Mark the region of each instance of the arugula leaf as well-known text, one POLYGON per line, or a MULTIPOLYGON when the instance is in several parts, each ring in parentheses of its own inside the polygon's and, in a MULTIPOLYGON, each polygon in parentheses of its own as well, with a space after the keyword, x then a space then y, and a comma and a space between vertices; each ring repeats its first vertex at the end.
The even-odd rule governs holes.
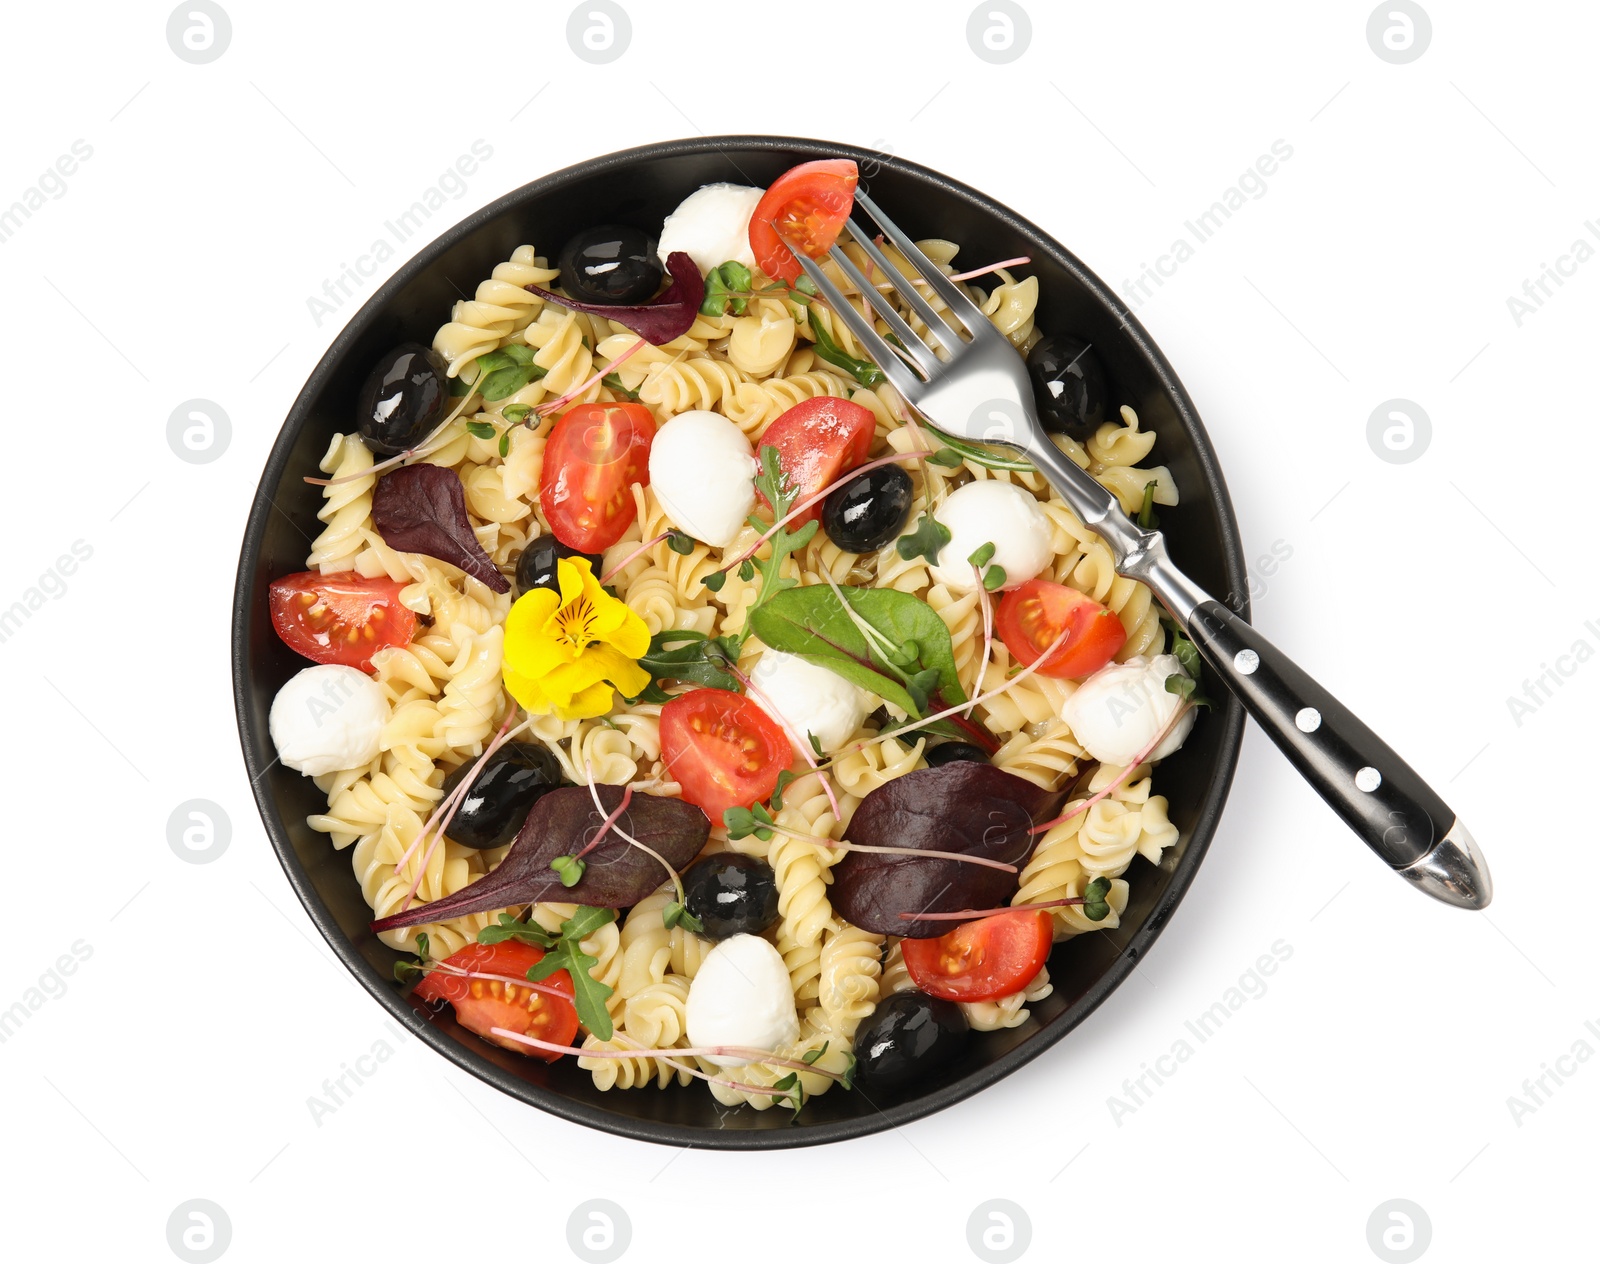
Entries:
POLYGON ((1151 479, 1144 487, 1141 507, 1136 517, 1137 525, 1144 529, 1155 529, 1159 524, 1159 520, 1154 511, 1154 494, 1158 484, 1158 480, 1151 479))
MULTIPOLYGON (((798 586, 799 580, 782 575, 783 562, 792 554, 805 548, 816 534, 820 520, 813 518, 798 529, 779 527, 769 539, 770 551, 766 560, 747 559, 740 567, 741 578, 750 579, 759 571, 762 581, 755 600, 747 610, 745 631, 728 638, 734 658, 751 626, 750 616, 767 604, 774 596, 798 586)), ((778 450, 771 445, 763 445, 759 452, 760 469, 754 480, 755 488, 772 508, 775 522, 781 521, 793 507, 798 497, 782 468, 778 450)), ((705 585, 713 591, 718 591, 726 576, 724 570, 706 578, 705 585), (713 577, 720 581, 713 585, 713 577)), ((765 531, 765 524, 752 514, 752 524, 765 531)))
POLYGON ((1204 708, 1214 707, 1215 703, 1202 691, 1203 673, 1203 662, 1199 652, 1193 641, 1189 639, 1174 621, 1164 618, 1162 622, 1169 634, 1171 641, 1170 651, 1178 660, 1183 672, 1170 674, 1165 681, 1165 691, 1178 695, 1192 705, 1204 708))
POLYGON ((465 428, 470 435, 481 440, 486 440, 494 438, 496 434, 496 429, 492 424, 475 420, 471 420, 465 423, 465 428))
POLYGON ((524 344, 514 343, 479 356, 476 361, 480 375, 475 384, 486 400, 495 401, 508 397, 528 384, 545 376, 547 370, 533 363, 536 350, 524 344))
POLYGON ((651 684, 639 697, 649 701, 665 701, 668 696, 659 686, 665 681, 680 681, 739 692, 741 683, 728 669, 728 665, 736 660, 736 651, 726 638, 711 638, 700 632, 684 629, 667 629, 652 636, 645 654, 637 662, 651 674, 651 684))
MULTIPOLYGON (((957 674, 948 626, 924 600, 895 590, 846 587, 835 591, 827 586, 815 585, 778 593, 766 606, 751 611, 746 624, 768 647, 798 655, 853 682, 917 718, 966 700, 957 674), (875 637, 870 639, 855 619, 873 630, 875 637)), ((934 729, 955 737, 957 730, 946 720, 934 729)))
POLYGON ((854 358, 844 352, 817 316, 815 307, 808 310, 808 319, 815 342, 813 349, 818 357, 845 370, 852 375, 859 384, 866 387, 875 387, 885 380, 884 374, 871 361, 854 358))
POLYGON ((488 946, 512 940, 544 948, 553 947, 557 941, 556 937, 535 923, 524 922, 509 914, 500 913, 497 924, 482 928, 477 935, 477 942, 488 946))
POLYGON ((1032 462, 1022 458, 1003 455, 1005 450, 956 438, 925 424, 925 428, 933 432, 947 446, 940 452, 949 451, 964 460, 970 460, 989 469, 1025 472, 1036 469, 1032 462))
POLYGON ((582 950, 581 941, 616 918, 616 910, 579 906, 561 926, 559 943, 527 971, 529 982, 540 982, 562 968, 567 970, 574 987, 574 1001, 578 1017, 584 1028, 601 1040, 610 1040, 615 1030, 604 1002, 614 992, 611 987, 593 978, 589 971, 598 964, 598 959, 582 950))
POLYGON ((663 907, 663 924, 669 930, 681 925, 687 930, 700 934, 704 929, 702 920, 689 913, 684 904, 673 900, 663 907))
POLYGON ((602 378, 602 385, 629 400, 636 401, 640 398, 640 392, 627 388, 618 373, 609 373, 602 378))
POLYGON ((951 540, 951 532, 930 513, 923 513, 914 531, 898 538, 896 546, 897 551, 902 558, 908 561, 919 556, 924 557, 928 562, 936 564, 940 550, 951 540))
POLYGON ((699 308, 702 315, 718 317, 730 311, 737 316, 746 314, 748 301, 745 296, 751 289, 753 279, 749 268, 735 261, 730 260, 711 270, 706 277, 705 296, 699 308))

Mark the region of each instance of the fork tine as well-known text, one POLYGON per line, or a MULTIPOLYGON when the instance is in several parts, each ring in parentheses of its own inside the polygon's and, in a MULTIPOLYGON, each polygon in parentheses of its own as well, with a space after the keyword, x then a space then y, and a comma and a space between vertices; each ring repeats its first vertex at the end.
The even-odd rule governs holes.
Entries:
POLYGON ((964 340, 927 302, 913 281, 904 277, 865 231, 853 218, 849 226, 854 239, 907 303, 928 329, 928 336, 953 357, 958 353, 964 340))
POLYGON ((816 263, 799 250, 794 250, 795 257, 805 273, 811 280, 837 317, 845 323, 891 383, 904 396, 909 397, 924 384, 896 353, 893 348, 851 304, 845 295, 816 263))
POLYGON ((904 346, 906 355, 923 377, 929 378, 938 370, 939 362, 933 350, 920 339, 888 299, 872 286, 842 248, 836 245, 830 249, 829 255, 859 290, 904 346))
MULTIPOLYGON (((987 318, 970 298, 956 287, 899 227, 895 225, 869 197, 858 189, 854 200, 863 207, 887 237, 922 275, 932 290, 942 298, 971 335, 977 337, 984 328, 993 328, 987 318)), ((899 274, 891 273, 891 280, 899 274)))

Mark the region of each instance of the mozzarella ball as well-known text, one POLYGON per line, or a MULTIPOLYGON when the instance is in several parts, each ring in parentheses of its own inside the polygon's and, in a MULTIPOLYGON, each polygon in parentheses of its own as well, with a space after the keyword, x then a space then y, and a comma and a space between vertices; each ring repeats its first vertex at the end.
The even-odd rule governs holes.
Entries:
POLYGON ((769 704, 803 742, 809 734, 815 737, 824 752, 831 752, 846 744, 877 704, 877 697, 833 672, 790 653, 764 649, 751 674, 761 704, 769 704))
POLYGON ((934 517, 951 532, 951 540, 941 550, 931 572, 934 579, 957 591, 974 591, 979 581, 968 558, 986 543, 993 543, 996 551, 988 564, 1003 567, 1006 577, 1004 587, 1015 587, 1038 575, 1052 561, 1052 526, 1038 500, 1023 487, 985 478, 962 486, 948 496, 934 517))
MULTIPOLYGON (((766 940, 751 934, 738 934, 718 944, 704 959, 691 984, 686 1005, 686 1027, 690 1046, 740 1046, 766 1051, 782 1050, 799 1038, 799 1026, 789 972, 776 948, 766 940)), ((707 1059, 722 1067, 744 1066, 752 1058, 718 1054, 707 1059)))
POLYGON ((371 677, 354 667, 326 664, 305 668, 284 684, 273 701, 269 717, 269 731, 282 764, 310 776, 357 768, 370 762, 380 754, 380 735, 390 716, 390 706, 381 686, 371 677))
POLYGON ((703 274, 731 260, 754 268, 755 260, 749 241, 749 225, 752 214, 764 193, 763 189, 724 183, 705 185, 684 200, 664 221, 658 243, 658 256, 664 263, 675 250, 688 253, 703 274))
MULTIPOLYGON (((1121 664, 1110 664, 1087 678, 1066 702, 1061 715, 1078 741, 1096 761, 1126 768, 1168 723, 1183 701, 1180 696, 1166 690, 1166 680, 1174 674, 1185 675, 1177 657, 1166 653, 1149 660, 1139 655, 1121 664)), ((1193 726, 1197 712, 1191 707, 1146 759, 1159 761, 1179 749, 1193 726)))
POLYGON ((713 547, 725 547, 739 534, 755 504, 754 476, 756 469, 751 443, 733 422, 709 410, 692 410, 669 419, 654 436, 649 457, 650 484, 668 517, 678 528, 713 547))

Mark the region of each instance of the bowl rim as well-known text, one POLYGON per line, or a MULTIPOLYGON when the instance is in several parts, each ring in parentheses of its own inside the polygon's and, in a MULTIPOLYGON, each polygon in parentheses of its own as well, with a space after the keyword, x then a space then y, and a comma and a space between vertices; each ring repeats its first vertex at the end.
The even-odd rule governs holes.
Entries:
POLYGON ((1127 335, 1156 371, 1159 386, 1169 399, 1190 441, 1219 525, 1230 592, 1239 594, 1237 613, 1249 620, 1247 574, 1239 528, 1218 459, 1198 412, 1169 362, 1135 315, 1106 284, 1052 236, 976 189, 933 169, 900 157, 842 143, 795 136, 729 134, 667 140, 624 149, 562 168, 519 186, 469 215, 418 250, 346 322, 311 372, 289 411, 270 451, 247 518, 233 598, 230 655, 237 725, 247 773, 263 825, 295 896, 341 963, 392 1017, 451 1063, 518 1100, 561 1118, 618 1136, 670 1146, 744 1151, 794 1148, 849 1140, 908 1124, 963 1101, 1035 1059, 1076 1028, 1120 986, 1153 944, 1190 885, 1217 829, 1236 772, 1244 728, 1244 708, 1228 695, 1210 721, 1219 728, 1220 771, 1205 791, 1185 852, 1149 916, 1086 992, 1043 1030, 941 1089, 855 1118, 784 1129, 728 1129, 700 1128, 621 1116, 517 1077, 425 1021, 343 933, 301 864, 263 776, 277 758, 257 745, 248 718, 252 704, 247 651, 255 574, 273 498, 310 411, 348 348, 400 292, 452 248, 519 204, 605 170, 647 161, 731 150, 797 151, 891 167, 935 184, 1043 247, 1095 300, 1120 318, 1127 335))

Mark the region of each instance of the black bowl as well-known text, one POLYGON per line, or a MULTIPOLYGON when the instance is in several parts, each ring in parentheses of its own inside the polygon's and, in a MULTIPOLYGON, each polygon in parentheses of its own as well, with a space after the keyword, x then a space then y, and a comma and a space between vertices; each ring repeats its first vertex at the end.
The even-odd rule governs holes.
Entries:
POLYGON ((268 619, 267 586, 273 577, 301 570, 321 498, 302 477, 315 474, 331 434, 352 427, 357 391, 375 359, 400 341, 429 341, 450 310, 518 246, 531 241, 552 258, 572 233, 600 219, 654 230, 682 197, 706 182, 764 185, 797 162, 823 157, 854 158, 875 199, 915 238, 936 236, 962 242, 964 259, 989 260, 1028 254, 1041 285, 1038 320, 1045 332, 1075 334, 1094 343, 1125 402, 1159 435, 1154 456, 1173 470, 1184 504, 1161 513, 1172 554, 1189 575, 1247 616, 1246 571, 1233 511, 1214 453, 1192 403, 1165 358, 1127 308, 1083 264, 1044 232, 966 186, 915 164, 847 146, 786 137, 719 137, 661 143, 617 153, 540 178, 487 206, 424 248, 368 301, 341 332, 302 389, 268 458, 243 539, 233 614, 233 678, 244 757, 266 829, 298 897, 334 952, 383 1007, 451 1061, 518 1099, 567 1119, 634 1139, 733 1150, 787 1147, 843 1140, 901 1125, 962 1100, 1035 1058, 1077 1025, 1121 983, 1148 950, 1192 880, 1218 822, 1236 765, 1243 727, 1243 709, 1231 698, 1204 717, 1181 753, 1161 765, 1161 783, 1181 838, 1158 867, 1136 860, 1130 902, 1120 928, 1079 937, 1057 947, 1049 963, 1055 990, 1020 1028, 974 1037, 961 1060, 896 1096, 869 1103, 861 1092, 834 1091, 808 1103, 795 1123, 783 1109, 720 1111, 704 1088, 599 1092, 570 1058, 549 1065, 500 1050, 408 1001, 391 978, 396 954, 368 930, 370 916, 349 859, 303 821, 326 806, 312 781, 277 765, 268 732, 268 709, 279 686, 306 663, 280 643, 268 619))

